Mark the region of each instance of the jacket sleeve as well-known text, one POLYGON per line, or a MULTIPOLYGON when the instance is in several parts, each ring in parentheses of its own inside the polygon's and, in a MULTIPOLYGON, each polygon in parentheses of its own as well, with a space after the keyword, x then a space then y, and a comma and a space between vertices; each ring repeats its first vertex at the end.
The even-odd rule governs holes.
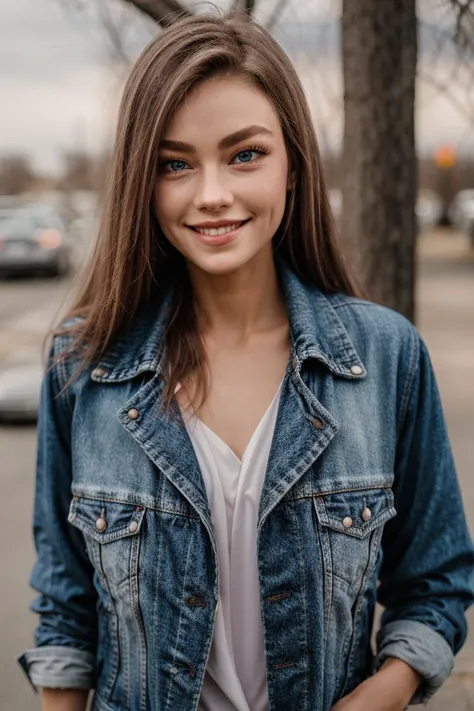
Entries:
POLYGON ((426 346, 415 331, 411 378, 402 407, 395 466, 394 496, 398 515, 386 525, 382 542, 383 556, 378 593, 379 602, 385 607, 378 636, 375 669, 379 668, 387 657, 396 657, 405 661, 420 674, 423 680, 411 703, 425 703, 436 691, 453 670, 454 656, 464 643, 467 632, 465 610, 473 601, 473 580, 474 554, 465 519, 460 492, 436 381, 426 346))
POLYGON ((71 496, 71 448, 70 444, 73 398, 68 389, 60 393, 67 380, 64 364, 60 363, 52 366, 52 358, 57 350, 59 337, 54 340, 47 370, 43 380, 38 420, 37 466, 34 517, 34 535, 37 557, 30 579, 30 585, 40 593, 30 608, 39 615, 39 623, 35 633, 35 649, 26 650, 18 660, 34 687, 77 688, 87 689, 94 687, 94 676, 96 641, 96 596, 93 584, 93 571, 85 550, 82 534, 68 523, 68 513, 71 496))

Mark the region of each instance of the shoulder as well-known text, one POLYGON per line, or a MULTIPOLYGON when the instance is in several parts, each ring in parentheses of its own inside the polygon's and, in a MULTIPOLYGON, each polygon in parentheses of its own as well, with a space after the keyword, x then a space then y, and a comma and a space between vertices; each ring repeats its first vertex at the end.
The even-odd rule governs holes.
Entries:
POLYGON ((390 344, 392 349, 415 347, 420 339, 420 335, 416 327, 402 314, 392 309, 373 302, 341 294, 325 295, 333 309, 350 335, 359 342, 370 339, 379 345, 390 344))
POLYGON ((84 321, 82 317, 74 316, 63 320, 57 327, 54 332, 50 344, 49 367, 60 391, 64 389, 69 382, 75 371, 75 369, 81 365, 80 349, 78 347, 78 337, 80 340, 81 325, 84 321))
POLYGON ((418 330, 406 317, 392 309, 369 301, 340 294, 327 295, 328 300, 350 338, 356 350, 367 369, 375 368, 384 378, 394 374, 410 387, 420 358, 420 353, 425 347, 418 330))

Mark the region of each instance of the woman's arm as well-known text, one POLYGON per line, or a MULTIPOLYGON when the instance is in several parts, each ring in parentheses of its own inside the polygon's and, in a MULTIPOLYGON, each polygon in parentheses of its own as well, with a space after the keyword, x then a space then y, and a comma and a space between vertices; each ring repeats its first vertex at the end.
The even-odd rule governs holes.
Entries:
POLYGON ((84 690, 66 689, 43 689, 42 698, 42 711, 85 711, 87 702, 88 691, 84 690))
MULTIPOLYGON (((38 420, 38 437, 34 523, 34 531, 37 559, 29 583, 40 593, 30 608, 40 616, 35 635, 35 648, 26 651, 18 660, 34 687, 58 689, 91 689, 95 683, 95 662, 97 638, 96 604, 97 596, 93 583, 93 570, 87 555, 82 534, 67 521, 71 497, 72 466, 71 461, 71 425, 74 402, 69 390, 60 393, 67 377, 65 366, 55 366, 46 372, 43 380, 38 420)), ((56 336, 51 357, 60 346, 60 342, 56 336)))
POLYGON ((461 648, 466 636, 465 609, 473 603, 472 575, 474 567, 474 554, 464 515, 461 497, 437 385, 426 346, 415 331, 412 365, 407 377, 407 385, 402 400, 396 454, 394 491, 397 516, 386 524, 382 541, 383 555, 378 600, 385 607, 377 640, 378 651, 375 663, 375 670, 388 658, 397 658, 404 661, 421 675, 422 682, 412 702, 426 702, 451 673, 455 654, 461 648))

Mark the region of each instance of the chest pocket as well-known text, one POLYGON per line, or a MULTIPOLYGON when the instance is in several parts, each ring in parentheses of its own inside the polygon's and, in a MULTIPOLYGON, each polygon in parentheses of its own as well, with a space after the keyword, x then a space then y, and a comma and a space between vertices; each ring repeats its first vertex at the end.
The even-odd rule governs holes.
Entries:
POLYGON ((351 585, 359 586, 363 577, 366 579, 375 561, 382 534, 384 524, 396 515, 392 490, 388 488, 378 488, 377 489, 349 490, 330 492, 316 496, 313 500, 326 554, 326 563, 331 569, 333 575, 351 585))
POLYGON ((99 577, 102 586, 112 601, 126 594, 130 586, 124 584, 133 576, 137 575, 139 558, 140 536, 145 516, 145 507, 112 501, 91 499, 75 496, 71 502, 68 521, 83 532, 89 557, 99 577))

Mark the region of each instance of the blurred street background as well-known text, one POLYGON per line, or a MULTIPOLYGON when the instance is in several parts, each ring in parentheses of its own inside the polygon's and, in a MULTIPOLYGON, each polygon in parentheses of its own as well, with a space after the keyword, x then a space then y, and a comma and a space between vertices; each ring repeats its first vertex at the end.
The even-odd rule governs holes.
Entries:
MULTIPOLYGON (((60 318, 96 238, 113 137, 117 106, 126 73, 144 44, 159 30, 162 2, 130 2, 123 0, 2 0, 0 7, 0 93, 2 100, 0 143, 0 478, 0 561, 0 711, 38 711, 40 704, 14 658, 31 644, 35 618, 27 610, 34 593, 27 587, 34 556, 31 527, 36 451, 36 415, 43 364, 42 342, 49 328, 60 318), (157 13, 154 20, 140 7, 146 5, 157 13)), ((357 56, 350 33, 358 27, 358 8, 378 8, 373 0, 265 0, 245 5, 270 29, 293 59, 305 86, 323 156, 334 216, 349 255, 354 248, 364 262, 357 265, 374 297, 413 318, 429 348, 440 388, 470 528, 474 536, 474 147, 474 0, 413 0, 414 16, 402 19, 417 31, 418 41, 411 73, 417 96, 396 101, 411 102, 411 111, 395 113, 396 123, 406 123, 403 136, 386 144, 391 164, 374 157, 373 174, 384 177, 368 183, 363 174, 370 149, 367 124, 360 123, 364 140, 347 130, 349 108, 344 100, 344 86, 352 86, 350 76, 361 78, 362 58, 357 56), (416 181, 403 169, 413 161, 416 181), (382 217, 377 210, 390 202, 382 217)), ((432 711, 474 711, 474 611, 469 610, 470 633, 449 680, 428 707, 432 711)), ((184 1, 179 4, 190 11, 209 11, 209 5, 184 1)), ((370 28, 364 27, 365 44, 370 45, 370 28)), ((390 131, 390 122, 382 117, 383 131, 390 131)), ((374 55, 382 73, 388 67, 374 55)), ((399 21, 387 12, 386 23, 399 21)), ((225 10, 232 2, 215 2, 225 10)), ((374 118, 366 117, 375 132, 374 118)), ((374 41, 373 52, 383 51, 374 41)), ((388 0, 383 8, 398 4, 388 0)))

